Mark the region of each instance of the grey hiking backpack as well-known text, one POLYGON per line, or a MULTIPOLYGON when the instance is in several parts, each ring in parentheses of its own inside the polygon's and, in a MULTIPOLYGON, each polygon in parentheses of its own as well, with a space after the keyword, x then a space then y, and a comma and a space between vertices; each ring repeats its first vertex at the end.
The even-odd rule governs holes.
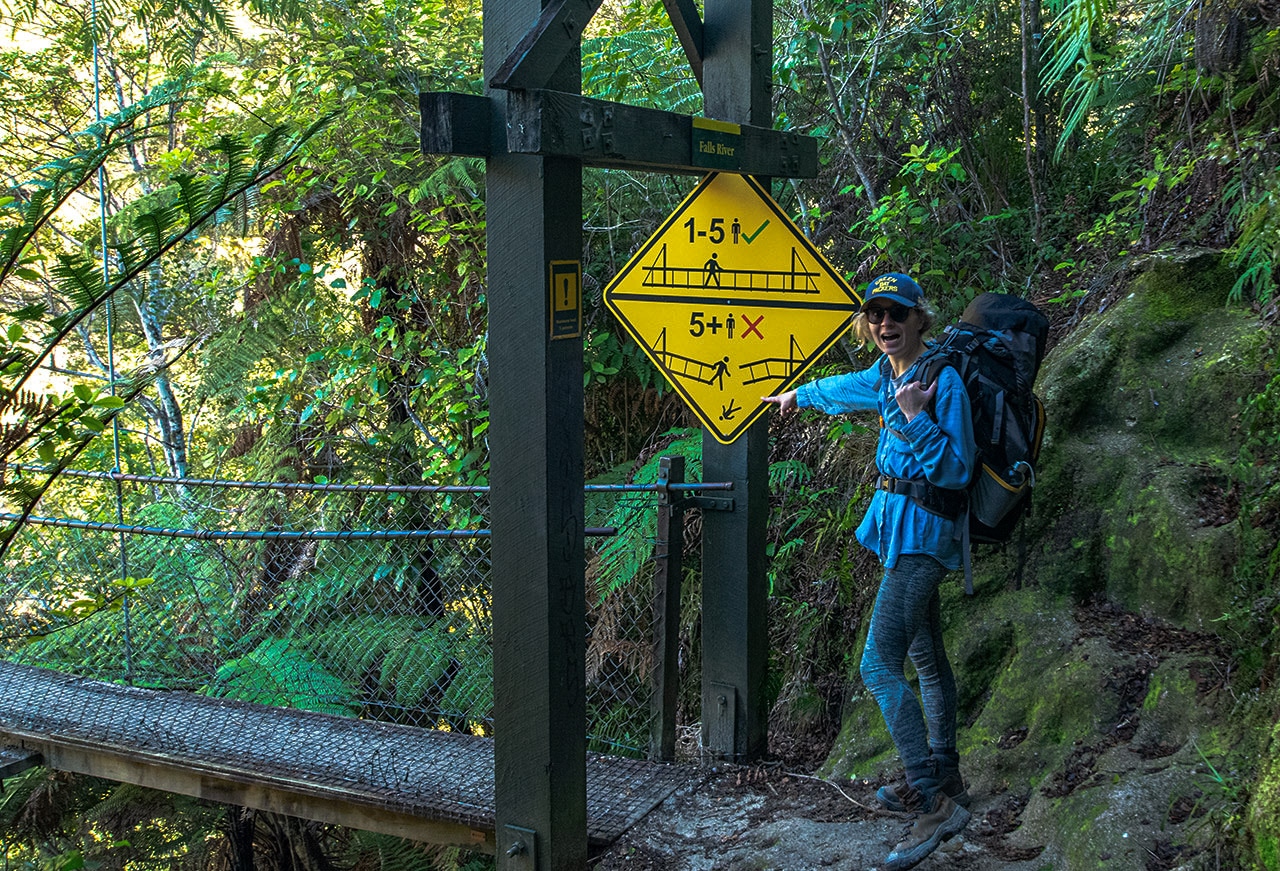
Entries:
POLYGON ((956 519, 965 517, 959 528, 964 558, 966 591, 972 593, 970 543, 1001 544, 1010 540, 1020 518, 1029 511, 1037 463, 1046 422, 1045 408, 1032 389, 1045 351, 1049 321, 1033 304, 1015 296, 984 292, 969 304, 958 323, 947 327, 941 338, 921 355, 919 380, 927 388, 945 365, 954 368, 964 384, 970 403, 977 455, 973 479, 965 491, 947 491, 923 481, 903 482, 905 492, 929 511, 956 519))

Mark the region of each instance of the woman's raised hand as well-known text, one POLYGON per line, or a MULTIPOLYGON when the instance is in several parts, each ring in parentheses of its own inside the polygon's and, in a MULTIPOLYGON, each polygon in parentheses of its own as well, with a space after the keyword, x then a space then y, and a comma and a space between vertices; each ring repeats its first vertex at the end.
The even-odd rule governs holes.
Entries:
POLYGON ((920 381, 914 381, 904 385, 895 392, 895 399, 909 422, 918 414, 926 409, 936 393, 937 387, 936 379, 927 389, 922 389, 920 381))

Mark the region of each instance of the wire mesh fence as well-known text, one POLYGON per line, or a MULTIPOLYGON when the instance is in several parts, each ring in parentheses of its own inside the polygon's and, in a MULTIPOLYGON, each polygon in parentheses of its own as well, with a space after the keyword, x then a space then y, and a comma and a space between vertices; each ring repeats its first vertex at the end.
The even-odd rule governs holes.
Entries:
MULTIPOLYGON (((311 485, 210 481, 70 472, 42 500, 38 512, 19 528, 6 555, 0 602, 0 655, 11 661, 52 668, 90 678, 482 735, 493 733, 491 586, 487 522, 489 493, 486 487, 311 485)), ((643 756, 648 748, 653 662, 652 560, 657 487, 587 487, 587 730, 593 750, 643 756)))

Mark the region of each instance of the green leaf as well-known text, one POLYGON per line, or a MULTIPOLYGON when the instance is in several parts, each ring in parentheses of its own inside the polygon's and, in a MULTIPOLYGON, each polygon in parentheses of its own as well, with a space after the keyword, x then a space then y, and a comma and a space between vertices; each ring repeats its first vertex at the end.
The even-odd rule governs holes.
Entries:
POLYGON ((350 687, 308 655, 285 639, 267 639, 248 655, 226 662, 216 671, 216 684, 206 689, 207 694, 274 706, 293 707, 341 715, 354 713, 355 697, 350 687))

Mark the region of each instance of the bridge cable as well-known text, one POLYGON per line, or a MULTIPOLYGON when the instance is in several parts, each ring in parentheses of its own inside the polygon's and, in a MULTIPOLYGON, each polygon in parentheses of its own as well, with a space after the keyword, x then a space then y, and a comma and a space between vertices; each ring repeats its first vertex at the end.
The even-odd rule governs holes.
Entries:
MULTIPOLYGON (((133 681, 131 614, 128 580, 128 563, 125 531, 121 530, 119 536, 120 579, 123 590, 121 601, 124 636, 125 670, 124 681, 131 685, 133 681)), ((97 0, 91 0, 91 20, 93 47, 94 107, 99 148, 105 144, 102 127, 99 21, 97 0)), ((107 211, 107 182, 104 159, 97 167, 101 256, 104 291, 110 285, 110 271, 108 252, 107 211)), ((117 396, 116 371, 114 357, 114 315, 115 301, 112 293, 106 300, 107 358, 109 396, 117 396)), ((121 458, 119 410, 115 409, 112 414, 113 474, 121 474, 121 458)), ((124 526, 122 482, 117 477, 114 482, 117 524, 124 526)))

